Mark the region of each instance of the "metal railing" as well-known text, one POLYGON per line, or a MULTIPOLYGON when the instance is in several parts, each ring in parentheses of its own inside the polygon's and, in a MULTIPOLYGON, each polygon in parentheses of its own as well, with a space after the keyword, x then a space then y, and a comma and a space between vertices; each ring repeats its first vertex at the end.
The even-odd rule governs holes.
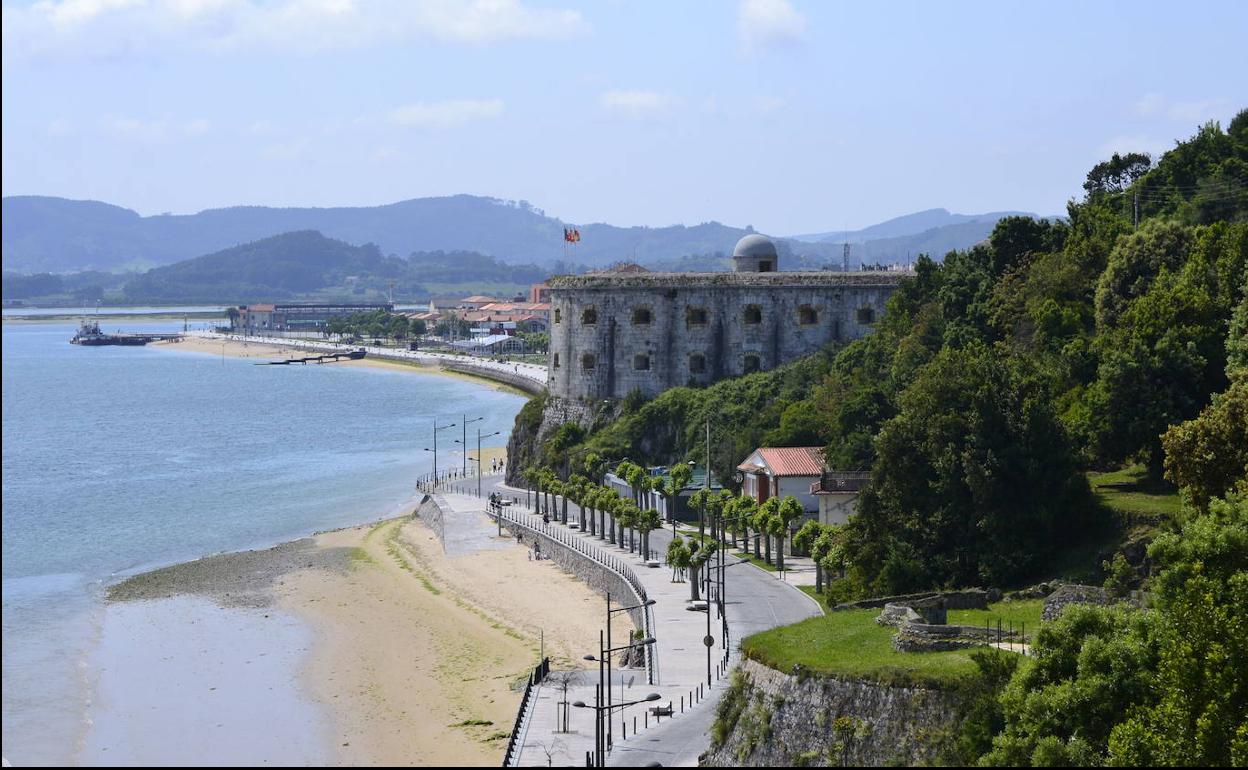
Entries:
MULTIPOLYGON (((632 569, 625 561, 590 544, 580 537, 560 528, 555 528, 550 524, 536 520, 524 521, 523 518, 536 518, 537 514, 506 511, 501 505, 487 508, 488 515, 546 537, 580 554, 615 573, 625 581, 635 595, 638 604, 645 604, 649 599, 647 592, 632 569)), ((654 645, 646 645, 645 658, 648 684, 658 684, 658 660, 654 645)), ((648 638, 655 638, 655 628, 650 607, 645 607, 643 614, 643 631, 648 638)))
POLYGON ((505 752, 502 767, 512 766, 513 756, 516 750, 521 730, 524 723, 524 718, 532 696, 534 688, 542 683, 549 672, 550 659, 546 656, 529 675, 518 711, 505 752))

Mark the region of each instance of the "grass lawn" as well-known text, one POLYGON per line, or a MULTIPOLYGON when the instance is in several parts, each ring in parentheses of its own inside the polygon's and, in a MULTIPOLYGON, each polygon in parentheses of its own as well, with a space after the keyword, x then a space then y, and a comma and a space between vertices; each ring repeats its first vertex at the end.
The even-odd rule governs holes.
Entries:
POLYGON ((1172 517, 1181 512, 1181 502, 1177 491, 1168 484, 1159 484, 1149 480, 1144 466, 1134 465, 1117 471, 1088 474, 1089 483, 1098 499, 1114 510, 1122 513, 1172 517))
MULTIPOLYGON (((741 645, 748 657, 787 673, 800 664, 813 673, 859 677, 885 682, 947 686, 975 673, 976 667, 971 657, 972 650, 924 653, 899 653, 892 648, 891 640, 896 629, 874 623, 879 609, 839 611, 747 637, 741 645)), ((1013 622, 1016 628, 1025 622, 1029 629, 1038 628, 1043 604, 1041 600, 1017 602, 1004 602, 993 605, 987 610, 955 610, 949 612, 949 623, 971 625, 996 624, 998 617, 1005 626, 1013 622)))

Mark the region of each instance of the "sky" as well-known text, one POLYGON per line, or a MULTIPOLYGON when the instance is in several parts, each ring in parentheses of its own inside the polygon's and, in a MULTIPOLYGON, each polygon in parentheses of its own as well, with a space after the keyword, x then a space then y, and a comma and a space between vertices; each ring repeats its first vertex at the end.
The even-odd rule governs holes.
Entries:
POLYGON ((1163 151, 1210 119, 1225 124, 1248 103, 1248 2, 896 2, 671 0, 266 0, 3 0, 2 193, 104 200, 149 215, 235 205, 305 206, 376 205, 409 198, 466 193, 528 202, 567 222, 658 226, 716 221, 779 235, 861 228, 894 216, 940 206, 962 214, 1011 209, 1059 215, 1093 165, 1116 151, 1163 151))

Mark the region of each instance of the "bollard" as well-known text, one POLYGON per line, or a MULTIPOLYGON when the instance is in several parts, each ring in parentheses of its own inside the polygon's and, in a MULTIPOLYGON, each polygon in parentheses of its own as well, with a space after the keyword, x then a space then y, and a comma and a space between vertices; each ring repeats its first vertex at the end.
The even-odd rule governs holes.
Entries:
POLYGON ((684 709, 684 696, 681 696, 680 705, 680 710, 683 715, 684 709))
POLYGON ((637 729, 636 716, 633 717, 633 722, 634 732, 636 735, 637 729))

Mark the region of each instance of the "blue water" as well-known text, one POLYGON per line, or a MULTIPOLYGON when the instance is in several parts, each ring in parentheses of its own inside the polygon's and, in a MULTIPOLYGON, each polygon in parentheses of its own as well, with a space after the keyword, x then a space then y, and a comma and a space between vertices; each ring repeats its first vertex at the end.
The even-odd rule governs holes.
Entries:
MULTIPOLYGON (((461 422, 463 412, 485 418, 471 428, 503 433, 486 444, 504 444, 523 397, 464 381, 431 375, 344 365, 264 367, 247 360, 150 347, 81 348, 67 344, 75 323, 7 324, 3 325, 3 752, 14 764, 52 764, 69 760, 82 731, 90 674, 83 666, 98 626, 102 587, 124 575, 213 553, 270 545, 320 530, 358 523, 394 513, 412 499, 414 477, 431 469, 430 436, 433 419, 461 422)), ((178 323, 126 322, 128 331, 175 331, 178 323)), ((440 433, 440 464, 460 463, 445 450, 458 430, 440 433)))

